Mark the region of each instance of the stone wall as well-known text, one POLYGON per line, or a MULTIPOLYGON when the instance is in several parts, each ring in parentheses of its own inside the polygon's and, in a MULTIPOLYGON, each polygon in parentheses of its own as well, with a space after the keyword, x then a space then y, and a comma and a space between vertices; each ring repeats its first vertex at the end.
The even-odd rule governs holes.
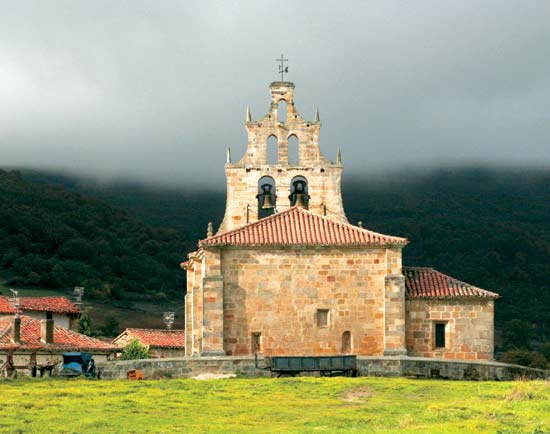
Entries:
MULTIPOLYGON (((472 362, 404 357, 358 357, 358 375, 365 376, 395 377, 402 376, 417 378, 451 379, 456 380, 512 380, 528 378, 535 379, 550 379, 550 371, 528 368, 516 365, 510 365, 494 362, 470 361, 472 362)), ((257 369, 253 357, 191 357, 167 359, 153 359, 129 361, 114 361, 99 363, 97 366, 101 373, 101 379, 125 379, 128 371, 132 369, 138 369, 144 373, 146 379, 173 378, 190 378, 205 374, 224 375, 232 374, 243 377, 268 377, 272 375, 269 370, 257 369)), ((263 365, 264 361, 260 358, 259 365, 263 365)))
POLYGON ((471 360, 481 359, 488 360, 493 357, 494 339, 493 335, 494 301, 481 299, 467 300, 410 299, 406 301, 406 341, 409 356, 432 357, 448 359, 471 360), (435 326, 438 322, 445 324, 445 347, 436 348, 435 337, 435 326))
POLYGON ((223 323, 224 349, 227 355, 239 355, 252 354, 252 335, 260 333, 260 352, 265 355, 313 355, 342 353, 343 335, 347 330, 351 335, 349 352, 361 355, 382 355, 386 341, 394 349, 404 350, 403 305, 403 292, 402 283, 392 281, 387 293, 392 297, 385 297, 387 275, 399 276, 401 269, 401 250, 380 248, 362 249, 323 247, 303 249, 290 247, 286 249, 223 249, 221 253, 221 267, 223 279, 223 323), (318 310, 328 310, 328 324, 318 324, 318 310), (385 330, 386 312, 392 320, 390 330, 385 330), (392 303, 398 305, 396 309, 391 308, 392 303), (385 340, 385 334, 392 336, 385 340), (401 318, 396 318, 400 311, 401 318))
POLYGON ((254 377, 271 376, 270 372, 265 370, 255 368, 255 362, 254 357, 190 357, 137 360, 119 361, 114 361, 97 364, 102 379, 125 379, 129 370, 136 369, 140 370, 144 375, 146 379, 158 378, 188 378, 205 374, 226 375, 230 374, 247 377, 254 377))

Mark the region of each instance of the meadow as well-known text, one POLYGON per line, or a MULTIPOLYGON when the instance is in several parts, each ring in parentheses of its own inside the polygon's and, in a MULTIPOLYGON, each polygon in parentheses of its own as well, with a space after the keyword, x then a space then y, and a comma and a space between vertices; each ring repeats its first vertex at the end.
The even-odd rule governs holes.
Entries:
POLYGON ((303 377, 275 379, 226 379, 202 381, 190 379, 155 380, 134 382, 118 381, 44 379, 0 380, 0 432, 5 433, 316 433, 502 433, 550 433, 550 383, 542 381, 522 382, 470 382, 375 378, 319 378, 303 377))

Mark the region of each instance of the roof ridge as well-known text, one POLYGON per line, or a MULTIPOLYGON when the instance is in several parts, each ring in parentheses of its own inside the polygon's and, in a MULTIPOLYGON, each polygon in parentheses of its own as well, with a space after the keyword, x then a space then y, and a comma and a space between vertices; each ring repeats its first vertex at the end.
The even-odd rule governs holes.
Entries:
POLYGON ((237 232, 245 228, 251 228, 259 225, 266 221, 273 219, 282 215, 287 214, 296 209, 301 207, 295 206, 280 212, 278 212, 260 219, 254 222, 248 223, 244 225, 225 232, 220 233, 200 240, 199 245, 204 241, 211 240, 215 239, 219 237, 229 235, 237 232))
MULTIPOLYGON (((208 245, 226 237, 231 237, 246 231, 254 231, 261 227, 265 227, 269 228, 269 223, 276 220, 285 222, 285 219, 292 215, 296 215, 300 221, 302 217, 311 218, 319 222, 323 227, 325 224, 334 225, 326 229, 336 233, 345 239, 348 239, 349 230, 359 234, 367 235, 373 238, 382 238, 392 243, 406 244, 409 240, 407 238, 384 234, 356 226, 348 222, 339 221, 328 216, 323 216, 298 206, 294 206, 284 211, 276 213, 258 220, 254 222, 246 224, 237 228, 208 237, 199 241, 199 246, 208 245)), ((300 233, 291 234, 290 238, 297 238, 293 235, 298 235, 298 239, 305 233, 309 233, 311 228, 305 226, 309 225, 305 224, 300 233)), ((315 228, 312 229, 315 233, 315 228)))

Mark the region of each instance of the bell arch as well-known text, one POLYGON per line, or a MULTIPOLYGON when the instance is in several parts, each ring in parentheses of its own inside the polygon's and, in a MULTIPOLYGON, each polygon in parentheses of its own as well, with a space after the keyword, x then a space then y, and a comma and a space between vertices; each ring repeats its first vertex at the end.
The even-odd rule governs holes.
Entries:
POLYGON ((262 176, 258 181, 258 194, 256 195, 257 203, 257 208, 258 218, 262 218, 272 214, 275 212, 276 202, 277 198, 276 191, 276 182, 272 177, 268 176, 262 176))
POLYGON ((278 154, 279 152, 279 145, 277 135, 271 134, 267 139, 266 145, 267 149, 267 164, 273 165, 278 164, 279 160, 278 154))
POLYGON ((308 181, 305 177, 301 176, 296 176, 291 180, 290 187, 290 193, 289 198, 291 206, 300 206, 307 209, 309 205, 309 201, 310 197, 308 193, 308 181))
POLYGON ((280 123, 286 123, 287 121, 288 109, 288 105, 286 100, 285 99, 281 99, 278 103, 277 114, 277 121, 280 123))
POLYGON ((299 140, 295 133, 288 136, 288 164, 291 165, 295 166, 299 165, 299 140))

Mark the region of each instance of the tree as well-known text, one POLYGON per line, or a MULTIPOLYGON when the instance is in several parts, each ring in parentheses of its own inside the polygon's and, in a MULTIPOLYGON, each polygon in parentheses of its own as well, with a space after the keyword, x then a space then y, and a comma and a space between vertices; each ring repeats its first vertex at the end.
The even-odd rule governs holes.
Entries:
POLYGON ((541 354, 537 352, 519 349, 515 349, 507 351, 503 355, 501 360, 505 363, 515 364, 533 368, 548 369, 549 365, 545 357, 541 354))
POLYGON ((78 321, 77 331, 80 333, 88 336, 92 336, 92 323, 90 315, 90 309, 88 308, 82 312, 78 321))
POLYGON ((101 328, 102 334, 105 336, 113 337, 119 334, 120 330, 119 322, 118 321, 114 316, 110 315, 106 317, 104 324, 101 328))
POLYGON ((531 325, 528 321, 516 319, 514 319, 505 323, 503 332, 504 344, 505 348, 529 349, 532 335, 532 329, 531 325))
POLYGON ((137 339, 133 339, 125 346, 122 352, 121 359, 124 360, 132 360, 145 359, 149 358, 149 353, 146 347, 141 344, 137 339))

